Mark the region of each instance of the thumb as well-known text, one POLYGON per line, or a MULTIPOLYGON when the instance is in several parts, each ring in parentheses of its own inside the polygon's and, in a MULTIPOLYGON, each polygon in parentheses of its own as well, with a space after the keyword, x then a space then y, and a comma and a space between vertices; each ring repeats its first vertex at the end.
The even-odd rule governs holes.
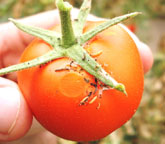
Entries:
POLYGON ((135 43, 138 49, 140 56, 143 66, 143 69, 144 73, 147 73, 151 68, 153 64, 153 60, 154 61, 152 52, 148 45, 147 45, 139 40, 137 36, 126 27, 125 25, 121 24, 120 25, 121 27, 127 31, 130 36, 131 36, 135 43))
POLYGON ((23 136, 29 129, 31 125, 32 119, 32 115, 16 83, 15 83, 11 81, 0 77, 0 141, 9 141, 17 139, 23 136))

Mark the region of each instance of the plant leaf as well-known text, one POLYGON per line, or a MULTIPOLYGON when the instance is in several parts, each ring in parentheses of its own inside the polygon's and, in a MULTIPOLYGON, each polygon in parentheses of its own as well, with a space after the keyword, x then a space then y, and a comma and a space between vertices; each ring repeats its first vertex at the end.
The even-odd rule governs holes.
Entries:
POLYGON ((39 65, 44 64, 48 62, 57 58, 59 58, 63 56, 61 52, 58 51, 57 53, 55 50, 52 50, 48 52, 42 56, 36 58, 32 60, 22 63, 10 66, 6 68, 0 69, 0 75, 5 75, 5 74, 21 70, 33 67, 39 65))
POLYGON ((59 42, 60 34, 54 31, 47 30, 33 26, 28 25, 18 22, 18 21, 11 18, 9 20, 15 24, 17 28, 18 28, 23 31, 29 34, 37 37, 40 38, 51 45, 55 48, 55 46, 59 45, 59 42))
POLYGON ((83 44, 92 38, 99 33, 108 28, 111 26, 112 26, 121 22, 125 20, 136 16, 142 13, 138 12, 135 12, 133 13, 132 13, 121 16, 108 20, 105 22, 97 26, 84 34, 80 37, 80 44, 83 44))
POLYGON ((78 17, 75 21, 74 24, 76 35, 78 35, 82 34, 83 28, 86 21, 86 20, 91 8, 91 1, 93 0, 84 0, 84 1, 81 7, 79 12, 78 17))

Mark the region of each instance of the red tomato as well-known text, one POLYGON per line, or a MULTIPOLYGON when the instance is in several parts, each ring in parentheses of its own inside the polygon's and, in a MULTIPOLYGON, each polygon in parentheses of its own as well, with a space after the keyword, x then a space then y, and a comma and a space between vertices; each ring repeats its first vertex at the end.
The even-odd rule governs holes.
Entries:
POLYGON ((131 25, 127 25, 128 29, 134 33, 136 32, 136 25, 134 24, 129 24, 131 25))
MULTIPOLYGON (((102 83, 98 82, 95 78, 83 70, 74 62, 68 58, 60 58, 52 61, 44 65, 35 67, 18 72, 18 83, 36 119, 47 129, 56 135, 66 139, 77 141, 89 141, 101 139, 109 134, 121 126, 130 119, 137 109, 140 102, 143 90, 143 72, 139 54, 134 42, 125 30, 118 25, 115 25, 99 34, 87 43, 84 47, 102 66, 109 74, 119 82, 124 84, 128 94, 127 96, 117 90, 111 89, 106 90, 102 83), (85 100, 87 96, 89 98, 85 100)), ((24 52, 21 58, 21 62, 30 60, 44 54, 53 48, 41 40, 37 39, 30 44, 24 52)), ((88 22, 83 31, 85 32, 102 22, 88 22)), ((58 31, 59 25, 54 28, 58 31)))

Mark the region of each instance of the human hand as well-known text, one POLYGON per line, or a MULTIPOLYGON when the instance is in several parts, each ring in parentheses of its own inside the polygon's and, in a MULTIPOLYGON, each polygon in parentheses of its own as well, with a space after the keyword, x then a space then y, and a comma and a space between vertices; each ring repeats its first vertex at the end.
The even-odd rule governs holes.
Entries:
MULTIPOLYGON (((29 129, 32 123, 32 114, 25 101, 16 83, 16 74, 12 73, 5 76, 5 78, 0 78, 0 134, 0 141, 9 141, 17 139, 25 135, 29 129)), ((0 24, 0 33, 1 31, 0 40, 0 68, 1 68, 18 63, 19 58, 24 49, 31 41, 34 38, 18 30, 11 22, 4 24, 0 24)), ((22 19, 23 23, 31 24, 40 27, 45 28, 49 28, 54 25, 59 23, 59 19, 57 10, 51 11, 39 14, 26 18, 22 19)), ((153 61, 152 53, 151 52, 147 45, 139 41, 137 37, 126 28, 130 34, 133 38, 139 50, 141 58, 143 64, 144 72, 145 73, 151 68, 153 61)), ((78 12, 75 8, 72 12, 74 18, 78 12)), ((90 20, 100 20, 93 16, 90 16, 90 20)))

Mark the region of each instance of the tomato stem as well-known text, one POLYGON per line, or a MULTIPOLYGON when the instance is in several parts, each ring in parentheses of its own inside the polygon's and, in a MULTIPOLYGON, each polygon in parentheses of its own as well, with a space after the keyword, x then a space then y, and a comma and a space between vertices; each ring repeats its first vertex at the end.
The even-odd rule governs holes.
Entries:
POLYGON ((56 4, 58 9, 59 9, 60 18, 61 22, 62 40, 62 46, 66 48, 67 48, 72 45, 76 43, 76 38, 73 30, 72 23, 71 19, 70 12, 72 8, 72 7, 69 3, 65 2, 62 1, 64 0, 56 0, 56 4))

